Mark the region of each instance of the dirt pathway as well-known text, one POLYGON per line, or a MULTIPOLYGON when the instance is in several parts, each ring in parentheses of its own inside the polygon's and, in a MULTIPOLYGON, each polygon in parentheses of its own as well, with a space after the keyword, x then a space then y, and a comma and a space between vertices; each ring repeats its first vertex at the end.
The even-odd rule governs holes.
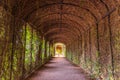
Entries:
POLYGON ((80 68, 72 64, 67 60, 64 58, 53 58, 53 60, 52 60, 48 63, 42 68, 41 68, 32 75, 28 80, 88 80, 83 72, 80 68))

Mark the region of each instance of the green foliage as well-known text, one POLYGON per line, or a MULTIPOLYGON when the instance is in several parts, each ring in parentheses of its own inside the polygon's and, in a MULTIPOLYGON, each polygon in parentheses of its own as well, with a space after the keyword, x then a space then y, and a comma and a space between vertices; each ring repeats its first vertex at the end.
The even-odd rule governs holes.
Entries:
POLYGON ((27 25, 26 28, 26 40, 25 53, 25 68, 28 72, 30 69, 29 65, 30 66, 31 53, 30 55, 31 51, 31 43, 32 45, 31 40, 32 36, 31 29, 29 25, 27 25))
MULTIPOLYGON (((14 36, 13 35, 11 31, 14 31, 10 29, 12 28, 5 29, 5 26, 0 26, 0 31, 1 29, 0 36, 0 41, 3 41, 3 42, 0 42, 0 56, 2 52, 3 53, 4 53, 1 58, 1 55, 0 57, 0 80, 10 80, 10 76, 11 78, 11 80, 20 80, 20 78, 24 75, 23 79, 28 73, 29 75, 31 71, 37 67, 40 67, 42 63, 43 65, 45 62, 44 58, 45 52, 45 40, 42 40, 39 36, 37 31, 33 29, 32 28, 28 23, 26 26, 18 27, 15 28, 16 31, 14 32, 14 36), (4 45, 4 41, 6 41, 5 45, 4 45), (13 38, 11 37, 15 37, 14 38, 14 41, 13 38), (3 50, 4 48, 4 52, 3 50), (12 69, 11 67, 12 65, 12 69), (10 75, 11 73, 11 76, 10 75)), ((47 51, 48 59, 50 55, 49 50, 49 45, 47 45, 47 51)), ((50 47, 51 49, 52 51, 52 46, 50 47)))

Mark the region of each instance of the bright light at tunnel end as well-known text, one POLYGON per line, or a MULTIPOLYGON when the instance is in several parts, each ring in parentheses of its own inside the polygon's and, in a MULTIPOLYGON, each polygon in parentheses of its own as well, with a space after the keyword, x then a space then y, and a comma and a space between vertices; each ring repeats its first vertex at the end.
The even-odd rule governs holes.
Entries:
POLYGON ((53 57, 65 57, 66 53, 66 45, 62 43, 56 43, 54 44, 55 48, 55 56, 53 57))

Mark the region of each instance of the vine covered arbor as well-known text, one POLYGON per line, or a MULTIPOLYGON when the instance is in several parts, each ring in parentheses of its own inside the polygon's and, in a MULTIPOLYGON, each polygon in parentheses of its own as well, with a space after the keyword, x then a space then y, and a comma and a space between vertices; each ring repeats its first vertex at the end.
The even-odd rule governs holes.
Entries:
POLYGON ((50 60, 54 55, 55 51, 54 44, 59 42, 66 45, 66 58, 72 62, 78 65, 82 68, 89 74, 91 78, 96 78, 102 80, 120 80, 120 0, 0 0, 0 80, 24 80, 28 76, 35 70, 50 60))

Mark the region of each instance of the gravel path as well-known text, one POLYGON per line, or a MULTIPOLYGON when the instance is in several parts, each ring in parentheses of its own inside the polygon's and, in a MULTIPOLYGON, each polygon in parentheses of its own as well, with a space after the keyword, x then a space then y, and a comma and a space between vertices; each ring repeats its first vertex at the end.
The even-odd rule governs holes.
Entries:
POLYGON ((52 60, 43 67, 41 68, 37 71, 28 79, 26 80, 90 80, 88 79, 87 78, 83 72, 84 71, 79 68, 79 67, 72 64, 70 63, 72 62, 70 62, 64 58, 53 58, 52 60))

